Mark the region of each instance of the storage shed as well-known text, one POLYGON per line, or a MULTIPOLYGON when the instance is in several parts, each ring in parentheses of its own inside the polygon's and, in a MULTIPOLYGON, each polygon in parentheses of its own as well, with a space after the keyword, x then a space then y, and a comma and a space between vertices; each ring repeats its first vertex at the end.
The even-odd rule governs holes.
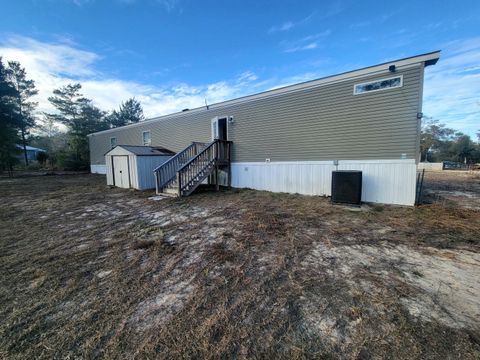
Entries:
POLYGON ((155 178, 153 170, 171 158, 175 153, 164 148, 145 146, 117 145, 105 154, 107 184, 123 188, 133 188, 138 190, 155 189, 155 178))

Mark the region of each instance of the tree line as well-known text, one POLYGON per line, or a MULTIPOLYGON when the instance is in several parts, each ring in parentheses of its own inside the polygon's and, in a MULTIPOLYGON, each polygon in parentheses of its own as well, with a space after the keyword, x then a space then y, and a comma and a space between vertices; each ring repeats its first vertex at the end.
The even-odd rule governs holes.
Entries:
POLYGON ((427 118, 422 127, 420 145, 421 161, 428 162, 437 162, 448 161, 457 162, 465 164, 475 164, 480 162, 480 129, 477 135, 477 143, 468 135, 450 128, 436 120, 431 118, 427 118))
POLYGON ((25 165, 29 165, 26 145, 32 145, 48 151, 40 155, 38 160, 45 165, 70 170, 87 170, 89 166, 89 152, 87 135, 91 133, 137 122, 144 120, 143 110, 139 101, 134 98, 129 99, 121 103, 118 109, 107 113, 94 105, 92 100, 83 96, 80 83, 69 84, 54 90, 52 95, 48 99, 56 111, 52 113, 36 113, 38 103, 32 100, 38 93, 34 80, 28 79, 26 71, 19 62, 11 61, 4 63, 0 56, 0 170, 11 170, 20 163, 20 154, 23 153, 23 161, 25 165), (59 129, 59 124, 64 124, 66 132, 59 129))

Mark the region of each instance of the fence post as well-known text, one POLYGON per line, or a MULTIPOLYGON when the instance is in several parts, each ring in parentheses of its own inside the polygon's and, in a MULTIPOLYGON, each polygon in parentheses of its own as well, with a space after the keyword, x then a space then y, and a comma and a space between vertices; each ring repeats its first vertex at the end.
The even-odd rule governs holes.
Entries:
POLYGON ((423 185, 424 179, 425 169, 423 169, 421 177, 421 179, 419 191, 419 195, 418 204, 421 204, 422 199, 422 195, 423 185))
POLYGON ((231 143, 229 142, 228 141, 227 146, 228 166, 228 188, 231 189, 231 172, 232 174, 231 167, 231 143))
POLYGON ((177 176, 178 190, 178 195, 180 198, 182 194, 181 193, 182 184, 181 181, 181 176, 180 172, 177 172, 177 176))

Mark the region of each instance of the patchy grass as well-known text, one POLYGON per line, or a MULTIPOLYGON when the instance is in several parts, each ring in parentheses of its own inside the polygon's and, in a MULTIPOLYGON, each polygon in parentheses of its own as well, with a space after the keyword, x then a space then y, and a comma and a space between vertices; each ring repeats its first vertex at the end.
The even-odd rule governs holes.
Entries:
POLYGON ((480 301, 479 210, 435 203, 415 208, 366 205, 359 211, 332 205, 324 198, 241 190, 199 193, 185 199, 147 200, 153 194, 107 188, 101 176, 79 175, 75 176, 55 176, 0 180, 0 272, 0 357, 9 358, 262 358, 453 358, 472 359, 480 357, 480 301))

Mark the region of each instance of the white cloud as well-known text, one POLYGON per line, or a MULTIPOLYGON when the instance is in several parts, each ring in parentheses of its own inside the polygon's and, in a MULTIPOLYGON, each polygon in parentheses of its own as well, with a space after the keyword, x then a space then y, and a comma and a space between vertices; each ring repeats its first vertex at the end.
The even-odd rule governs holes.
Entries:
POLYGON ((155 85, 113 78, 95 69, 96 62, 101 59, 100 55, 80 49, 72 43, 66 44, 61 42, 53 43, 41 42, 28 37, 16 36, 10 36, 4 42, 0 42, 0 54, 4 61, 18 60, 26 70, 29 78, 34 80, 39 93, 36 97, 39 112, 51 112, 55 110, 48 101, 48 97, 52 95, 53 90, 69 83, 78 82, 82 83, 82 93, 87 97, 93 100, 95 105, 104 110, 111 110, 118 107, 120 102, 134 96, 142 103, 146 117, 151 117, 166 114, 186 108, 191 108, 202 106, 206 98, 210 104, 249 93, 258 85, 253 83, 258 79, 257 75, 251 71, 246 71, 231 80, 196 86, 185 84, 178 84, 168 88, 155 85))
POLYGON ((303 45, 292 47, 285 49, 285 52, 296 52, 301 51, 314 49, 318 47, 318 43, 314 42, 303 45))
MULTIPOLYGON (((176 8, 180 2, 180 0, 151 0, 152 3, 155 3, 160 5, 164 7, 167 12, 170 12, 176 8)), ((91 4, 96 2, 98 0, 68 0, 75 5, 79 7, 82 7, 88 4, 91 4)), ((127 5, 135 4, 138 0, 115 0, 116 2, 120 4, 127 5)))
POLYGON ((395 15, 395 13, 387 13, 378 17, 372 18, 368 20, 364 20, 357 22, 352 23, 349 27, 351 29, 355 30, 371 26, 385 23, 385 22, 395 15))
POLYGON ((288 31, 300 25, 308 23, 313 17, 316 13, 315 11, 304 18, 298 21, 292 21, 290 20, 286 21, 280 25, 276 26, 272 26, 268 31, 269 33, 282 32, 288 31))
POLYGON ((50 74, 56 73, 71 77, 78 76, 92 76, 96 74, 92 66, 94 62, 101 58, 97 54, 75 48, 70 44, 65 44, 62 40, 55 44, 40 42, 27 37, 17 36, 10 36, 2 45, 1 50, 5 58, 13 58, 28 67, 33 71, 41 70, 50 74))
POLYGON ((238 81, 243 83, 247 82, 251 82, 257 80, 258 78, 258 76, 251 71, 244 71, 246 72, 241 73, 238 78, 238 81))
POLYGON ((18 61, 27 71, 29 78, 33 79, 39 92, 36 99, 39 103, 38 111, 51 111, 52 108, 48 101, 48 97, 52 95, 53 90, 69 83, 77 81, 81 79, 92 78, 99 76, 93 65, 101 58, 97 54, 79 49, 59 42, 54 44, 41 42, 30 38, 18 36, 9 36, 6 41, 0 44, 0 56, 2 56, 4 61, 18 61))
POLYGON ((287 31, 293 28, 296 25, 291 21, 287 21, 282 24, 283 25, 275 26, 271 27, 269 30, 270 33, 282 31, 287 31))
POLYGON ((331 30, 325 30, 323 32, 307 36, 297 40, 291 41, 283 41, 279 44, 284 47, 284 52, 289 53, 315 49, 319 47, 319 41, 325 38, 331 34, 331 30))
POLYGON ((447 126, 460 130, 472 136, 480 129, 480 66, 480 38, 475 38, 462 41, 456 41, 446 44, 443 51, 444 55, 436 65, 426 69, 424 97, 424 113, 447 124, 447 126))

